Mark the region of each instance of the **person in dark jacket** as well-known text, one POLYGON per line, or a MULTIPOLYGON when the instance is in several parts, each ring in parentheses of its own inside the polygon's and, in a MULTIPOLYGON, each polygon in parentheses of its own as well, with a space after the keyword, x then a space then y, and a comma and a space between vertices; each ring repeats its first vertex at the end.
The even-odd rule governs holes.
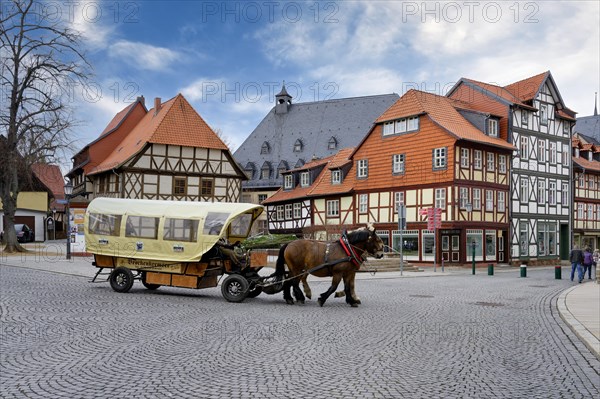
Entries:
POLYGON ((588 279, 591 279, 591 274, 592 268, 594 261, 592 251, 590 247, 588 246, 583 254, 583 276, 584 278, 587 271, 588 275, 588 279))
POLYGON ((583 270, 582 266, 583 260, 583 253, 581 249, 576 245, 574 245, 570 253, 569 257, 570 263, 571 261, 572 266, 570 278, 572 282, 574 278, 575 269, 577 269, 579 283, 581 283, 583 279, 583 270))

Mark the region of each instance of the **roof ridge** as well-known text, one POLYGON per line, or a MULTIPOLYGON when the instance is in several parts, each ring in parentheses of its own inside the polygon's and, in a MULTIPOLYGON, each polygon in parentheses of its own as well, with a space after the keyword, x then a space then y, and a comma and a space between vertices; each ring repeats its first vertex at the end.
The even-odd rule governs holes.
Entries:
POLYGON ((302 105, 319 104, 331 102, 336 102, 348 100, 363 99, 365 99, 377 97, 394 96, 398 96, 398 94, 394 92, 393 93, 381 94, 362 96, 347 97, 339 98, 333 98, 325 100, 319 100, 315 101, 303 102, 293 103, 294 106, 302 105))

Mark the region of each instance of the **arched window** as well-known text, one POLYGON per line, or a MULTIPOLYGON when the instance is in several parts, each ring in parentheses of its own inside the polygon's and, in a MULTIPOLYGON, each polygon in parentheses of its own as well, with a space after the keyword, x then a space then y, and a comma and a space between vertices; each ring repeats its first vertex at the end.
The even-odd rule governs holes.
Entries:
POLYGON ((269 154, 271 152, 271 148, 269 143, 266 141, 262 144, 261 149, 261 154, 269 154))
POLYGON ((293 151, 297 153, 300 152, 302 152, 303 148, 303 142, 299 139, 297 139, 294 145, 293 151))
POLYGON ((261 173, 260 179, 270 179, 271 175, 271 166, 270 162, 266 161, 262 164, 261 173))
POLYGON ((337 148, 338 144, 337 139, 333 136, 329 139, 328 144, 328 148, 329 150, 333 150, 337 148))

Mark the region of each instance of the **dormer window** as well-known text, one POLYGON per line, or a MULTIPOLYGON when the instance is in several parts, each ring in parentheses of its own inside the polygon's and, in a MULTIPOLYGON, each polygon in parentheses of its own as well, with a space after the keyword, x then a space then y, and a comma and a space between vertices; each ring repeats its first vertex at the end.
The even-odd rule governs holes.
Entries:
POLYGON ((310 185, 310 182, 309 173, 307 170, 306 172, 302 172, 300 175, 300 183, 301 187, 306 187, 310 185))
POLYGON ((338 144, 337 140, 333 136, 329 139, 328 144, 328 148, 329 150, 333 150, 337 148, 338 144))
POLYGON ((303 166, 305 163, 306 162, 302 159, 298 159, 297 163, 295 164, 295 168, 299 168, 303 166))
POLYGON ((303 144, 301 140, 299 139, 297 139, 294 145, 293 150, 294 152, 298 153, 303 151, 303 144))
POLYGON ((412 117, 404 118, 389 122, 385 122, 383 126, 383 136, 408 133, 420 130, 419 129, 419 116, 414 116, 412 117))
POLYGON ((498 137, 498 120, 496 119, 490 118, 488 119, 487 128, 487 132, 490 137, 498 137))
POLYGON ((262 167, 261 170, 261 179, 270 179, 271 175, 271 166, 270 162, 265 162, 262 167))
POLYGON ((284 189, 288 190, 293 188, 293 178, 292 174, 287 174, 285 175, 284 176, 284 189))
POLYGON ((290 169, 289 168, 287 161, 281 160, 277 168, 278 176, 282 176, 284 172, 285 172, 290 169))
POLYGON ((341 170, 337 169, 331 171, 331 183, 334 184, 341 184, 341 180, 342 175, 341 170))
POLYGON ((548 123, 548 108, 547 104, 541 104, 540 107, 540 124, 543 125, 547 125, 548 123))
POLYGON ((249 179, 254 179, 255 171, 256 169, 254 163, 250 162, 248 162, 245 167, 244 170, 249 179))
POLYGON ((262 145, 261 148, 261 154, 269 154, 271 151, 271 149, 269 144, 266 140, 262 145))

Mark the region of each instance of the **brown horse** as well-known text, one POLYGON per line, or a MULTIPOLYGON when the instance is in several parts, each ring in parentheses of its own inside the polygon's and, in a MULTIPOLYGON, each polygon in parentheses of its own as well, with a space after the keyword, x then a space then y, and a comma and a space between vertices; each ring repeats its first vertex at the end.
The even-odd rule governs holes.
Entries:
POLYGON ((299 282, 302 281, 306 295, 311 299, 311 292, 306 280, 309 273, 319 277, 325 277, 332 276, 332 283, 328 290, 320 295, 318 302, 321 307, 330 295, 334 293, 343 278, 344 284, 344 290, 346 297, 346 302, 353 307, 357 306, 360 302, 354 291, 355 274, 368 254, 379 258, 383 256, 384 243, 375 232, 373 226, 369 224, 368 226, 346 233, 347 241, 342 239, 330 242, 324 242, 312 240, 296 240, 282 246, 276 264, 275 276, 281 277, 285 276, 285 264, 289 270, 289 276, 283 286, 284 298, 289 305, 294 303, 289 288, 293 288, 294 295, 299 302, 304 303, 305 297, 299 287, 299 282))

